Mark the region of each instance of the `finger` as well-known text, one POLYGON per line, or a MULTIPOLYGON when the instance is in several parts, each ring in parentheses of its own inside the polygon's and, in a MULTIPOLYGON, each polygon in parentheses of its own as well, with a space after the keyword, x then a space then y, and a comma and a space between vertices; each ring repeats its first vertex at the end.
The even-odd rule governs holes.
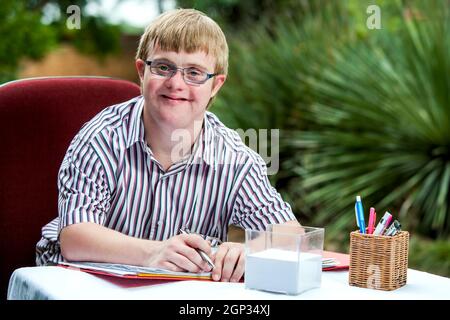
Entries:
POLYGON ((221 279, 222 273, 223 261, 228 251, 228 246, 223 244, 224 245, 219 246, 219 247, 214 257, 215 268, 213 270, 212 277, 214 281, 218 281, 221 279))
POLYGON ((209 256, 211 256, 211 247, 209 243, 204 239, 200 236, 195 234, 191 234, 187 235, 183 235, 183 238, 182 238, 189 247, 199 249, 206 253, 209 256))
POLYGON ((199 252, 193 248, 189 247, 188 245, 184 246, 179 249, 179 253, 186 257, 188 259, 193 263, 199 268, 199 270, 209 271, 212 269, 211 268, 207 262, 203 260, 203 259, 199 252))
POLYGON ((161 258, 160 260, 164 261, 168 261, 174 264, 183 269, 183 271, 196 272, 200 271, 200 268, 187 257, 185 256, 188 254, 189 250, 193 250, 185 243, 184 239, 185 235, 180 235, 167 240, 167 244, 161 254, 161 258))
POLYGON ((245 270, 245 255, 244 250, 241 250, 241 252, 239 256, 239 259, 237 263, 233 273, 230 279, 230 282, 239 282, 244 274, 245 270))
POLYGON ((175 264, 171 262, 167 261, 166 261, 161 264, 161 268, 163 268, 163 269, 175 272, 182 272, 186 270, 182 268, 181 268, 175 264))
POLYGON ((182 239, 186 245, 186 248, 190 248, 195 250, 190 250, 184 249, 183 254, 188 257, 188 258, 199 266, 199 268, 205 271, 211 271, 211 266, 205 261, 201 255, 197 250, 203 251, 212 261, 212 251, 209 242, 204 239, 200 236, 195 234, 190 234, 188 235, 183 235, 182 239))
POLYGON ((198 265, 193 262, 181 252, 179 252, 183 249, 179 249, 181 250, 173 253, 168 260, 170 262, 176 265, 181 268, 185 271, 195 273, 199 272, 202 270, 198 265))
POLYGON ((222 270, 222 272, 221 281, 226 282, 230 281, 231 276, 233 273, 240 256, 241 250, 237 247, 233 247, 228 250, 228 251, 224 259, 222 270))

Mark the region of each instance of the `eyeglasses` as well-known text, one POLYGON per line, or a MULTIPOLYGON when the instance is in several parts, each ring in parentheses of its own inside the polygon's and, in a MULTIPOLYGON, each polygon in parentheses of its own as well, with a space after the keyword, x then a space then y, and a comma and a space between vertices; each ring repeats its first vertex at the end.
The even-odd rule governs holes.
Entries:
POLYGON ((199 85, 204 83, 211 78, 218 74, 210 74, 197 68, 193 67, 182 68, 168 62, 167 61, 157 60, 150 61, 149 59, 144 62, 150 67, 152 74, 158 75, 166 78, 170 78, 174 76, 179 69, 182 74, 184 81, 189 84, 199 85))

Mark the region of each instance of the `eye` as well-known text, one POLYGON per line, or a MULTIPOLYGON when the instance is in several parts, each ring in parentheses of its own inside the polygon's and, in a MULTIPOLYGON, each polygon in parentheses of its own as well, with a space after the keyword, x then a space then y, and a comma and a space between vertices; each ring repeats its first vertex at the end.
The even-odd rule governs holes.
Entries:
POLYGON ((171 64, 164 61, 160 61, 156 60, 151 64, 151 69, 154 74, 157 74, 163 76, 169 76, 173 71, 175 67, 171 65, 171 64))
POLYGON ((203 74, 203 72, 199 70, 194 68, 191 68, 187 70, 187 74, 189 77, 198 78, 196 77, 201 77, 203 74))
POLYGON ((159 63, 155 65, 155 69, 156 68, 160 71, 166 72, 170 70, 170 69, 169 65, 161 63, 159 63))

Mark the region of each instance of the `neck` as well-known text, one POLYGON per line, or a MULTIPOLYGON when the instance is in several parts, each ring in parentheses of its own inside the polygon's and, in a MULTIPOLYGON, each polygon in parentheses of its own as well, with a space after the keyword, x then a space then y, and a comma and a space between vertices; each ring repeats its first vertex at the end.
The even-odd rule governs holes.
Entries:
POLYGON ((163 165, 164 169, 168 169, 173 164, 192 153, 192 148, 202 129, 203 121, 196 121, 188 127, 184 128, 172 128, 157 123, 148 115, 144 111, 143 116, 146 142, 150 147, 153 153, 153 156, 163 165))

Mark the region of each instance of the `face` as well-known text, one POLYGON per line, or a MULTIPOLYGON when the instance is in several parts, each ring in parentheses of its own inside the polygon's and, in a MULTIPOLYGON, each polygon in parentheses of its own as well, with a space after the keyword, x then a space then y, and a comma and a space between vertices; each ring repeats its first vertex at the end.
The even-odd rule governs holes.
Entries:
MULTIPOLYGON (((188 129, 192 127, 195 121, 202 121, 209 101, 212 97, 216 95, 225 80, 225 75, 218 75, 208 80, 204 84, 194 85, 186 83, 183 78, 182 72, 179 69, 174 76, 169 78, 153 74, 143 60, 137 59, 136 66, 141 80, 143 95, 145 100, 144 113, 145 111, 144 119, 147 118, 151 125, 161 126, 167 129, 172 130, 184 128, 188 129)), ((169 63, 183 68, 190 67, 195 67, 208 73, 214 73, 215 59, 211 56, 202 51, 193 53, 166 51, 156 48, 147 58, 147 60, 163 60, 169 63)))

